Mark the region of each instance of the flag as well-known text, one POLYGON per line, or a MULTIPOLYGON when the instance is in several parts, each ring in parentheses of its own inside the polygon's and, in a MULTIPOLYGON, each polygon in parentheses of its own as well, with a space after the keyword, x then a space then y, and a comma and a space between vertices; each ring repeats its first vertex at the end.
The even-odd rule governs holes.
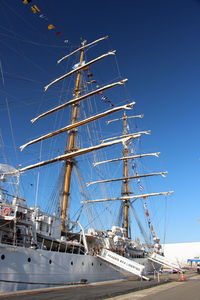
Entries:
POLYGON ((83 69, 85 71, 89 71, 89 66, 88 66, 83 69))
POLYGON ((143 186, 141 185, 140 184, 139 188, 142 192, 143 189, 143 186))
POLYGON ((93 77, 93 73, 89 73, 88 72, 87 77, 93 77))
POLYGON ((90 81, 85 82, 89 84, 92 83, 96 83, 96 81, 94 80, 92 80, 90 81))
POLYGON ((32 0, 23 0, 24 5, 25 4, 29 4, 32 0))
POLYGON ((48 17, 46 15, 42 14, 40 14, 39 17, 43 19, 48 20, 48 17))
POLYGON ((41 12, 40 11, 40 10, 36 5, 32 5, 34 6, 31 6, 31 9, 33 13, 41 12))
POLYGON ((49 24, 48 27, 49 30, 51 30, 55 28, 56 27, 52 24, 49 24))

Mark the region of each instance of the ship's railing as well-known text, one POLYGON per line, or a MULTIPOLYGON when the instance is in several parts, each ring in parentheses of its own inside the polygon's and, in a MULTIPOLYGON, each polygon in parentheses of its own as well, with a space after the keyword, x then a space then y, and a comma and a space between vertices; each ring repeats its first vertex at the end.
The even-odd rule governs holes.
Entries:
POLYGON ((38 248, 49 251, 61 252, 64 253, 81 254, 85 254, 85 248, 83 244, 78 242, 77 240, 72 240, 64 241, 55 239, 51 239, 51 240, 44 237, 43 238, 39 237, 41 238, 38 237, 38 248))
POLYGON ((87 254, 88 252, 88 248, 84 230, 80 223, 78 222, 70 221, 68 219, 68 228, 71 223, 72 225, 70 232, 66 232, 66 235, 61 237, 61 239, 56 239, 49 236, 48 237, 41 234, 42 233, 37 233, 37 235, 38 247, 44 250, 61 252, 79 254, 87 254), (77 227, 78 225, 79 229, 79 232, 74 233, 71 231, 77 227))
POLYGON ((18 228, 16 232, 12 229, 7 227, 5 227, 6 224, 8 225, 9 225, 8 221, 4 226, 1 225, 0 236, 0 243, 12 245, 24 247, 30 247, 32 238, 30 235, 20 232, 18 228))

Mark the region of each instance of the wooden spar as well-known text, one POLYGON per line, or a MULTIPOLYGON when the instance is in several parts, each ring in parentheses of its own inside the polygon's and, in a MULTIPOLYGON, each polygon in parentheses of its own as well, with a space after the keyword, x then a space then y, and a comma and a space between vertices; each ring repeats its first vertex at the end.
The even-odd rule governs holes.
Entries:
POLYGON ((83 69, 99 60, 104 58, 110 55, 115 55, 116 51, 114 50, 115 51, 110 51, 107 53, 100 56, 95 59, 94 59, 83 65, 83 61, 80 63, 78 64, 81 65, 77 68, 73 70, 66 74, 65 74, 58 78, 54 80, 44 87, 45 92, 51 85, 52 85, 69 76, 73 74, 82 70, 83 69))
POLYGON ((124 79, 117 82, 110 84, 98 89, 86 94, 79 97, 76 97, 73 99, 48 111, 43 113, 30 121, 33 123, 39 119, 56 111, 61 109, 65 107, 76 103, 89 97, 99 93, 107 89, 114 87, 118 85, 121 85, 125 83, 128 79, 124 79))
POLYGON ((159 173, 154 173, 144 174, 132 176, 120 178, 113 179, 109 179, 105 180, 97 181, 86 183, 87 187, 88 186, 98 183, 114 182, 117 181, 123 181, 131 179, 143 178, 144 177, 155 176, 159 175, 163 176, 169 172, 157 172, 159 173))
MULTIPOLYGON (((61 221, 61 232, 65 232, 66 230, 66 218, 68 214, 69 200, 70 191, 72 170, 74 165, 74 161, 72 156, 72 158, 65 161, 65 168, 63 184, 62 197, 61 221)), ((68 137, 67 144, 67 146, 65 150, 65 153, 70 153, 74 152, 75 148, 75 141, 76 133, 74 130, 70 130, 68 137)), ((80 95, 81 74, 81 70, 80 69, 77 73, 76 77, 74 93, 74 98, 78 98, 80 95)), ((77 122, 77 118, 79 105, 79 102, 77 102, 72 106, 71 123, 72 124, 73 124, 77 122)), ((81 51, 80 49, 79 63, 80 67, 82 65, 84 56, 84 49, 82 49, 81 51)), ((82 46, 84 46, 86 41, 82 41, 82 46)))
POLYGON ((107 121, 106 123, 109 124, 115 121, 122 120, 124 120, 124 118, 128 119, 133 118, 143 118, 144 116, 144 114, 139 114, 141 115, 129 116, 130 117, 127 116, 120 118, 107 121))
POLYGON ((118 111, 124 109, 130 108, 135 105, 135 102, 133 102, 122 106, 116 107, 99 114, 86 119, 79 122, 74 123, 60 129, 54 132, 50 133, 47 134, 31 141, 21 146, 20 147, 21 152, 24 148, 30 145, 46 139, 54 136, 61 133, 78 127, 82 125, 86 124, 90 122, 98 119, 110 114, 118 111))
POLYGON ((95 166, 106 163, 110 162, 121 161, 119 160, 129 159, 133 159, 140 158, 148 156, 154 156, 159 157, 160 153, 161 152, 157 152, 155 153, 151 153, 136 155, 124 157, 119 158, 110 160, 104 161, 93 163, 94 167, 95 166))
POLYGON ((86 148, 81 149, 76 151, 61 155, 49 160, 40 162, 33 165, 32 165, 19 169, 15 172, 9 172, 4 174, 7 175, 15 175, 15 174, 24 172, 29 170, 32 169, 46 165, 56 162, 65 160, 73 158, 77 156, 85 154, 99 149, 114 145, 120 143, 126 143, 129 139, 133 139, 134 137, 133 135, 132 137, 124 138, 114 141, 100 144, 92 147, 86 148))
POLYGON ((125 137, 131 136, 135 134, 141 134, 139 135, 144 134, 149 134, 152 132, 150 130, 146 131, 143 131, 135 133, 127 134, 117 137, 113 137, 102 140, 100 141, 103 142, 115 139, 125 137))
POLYGON ((99 38, 99 39, 94 41, 79 48, 69 54, 65 56, 56 62, 59 63, 65 59, 81 50, 85 49, 85 48, 90 46, 94 44, 99 42, 100 41, 107 39, 109 36, 104 36, 106 37, 99 38))
POLYGON ((91 203, 102 202, 111 201, 120 200, 133 199, 144 198, 154 196, 163 195, 167 195, 173 193, 174 193, 174 191, 170 191, 168 192, 163 192, 153 193, 137 195, 127 196, 124 197, 122 196, 116 198, 104 199, 90 200, 86 201, 82 201, 79 203, 91 203))

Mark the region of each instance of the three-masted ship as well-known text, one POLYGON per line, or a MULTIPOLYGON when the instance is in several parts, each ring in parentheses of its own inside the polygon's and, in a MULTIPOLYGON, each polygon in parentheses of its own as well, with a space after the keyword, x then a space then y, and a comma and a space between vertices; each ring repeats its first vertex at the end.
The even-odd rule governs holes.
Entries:
MULTIPOLYGON (((146 275, 149 271, 158 269, 162 263, 161 258, 163 254, 160 242, 153 230, 151 232, 152 240, 146 235, 134 209, 134 202, 138 199, 146 199, 153 196, 170 194, 172 192, 162 192, 133 194, 129 185, 131 180, 160 175, 164 176, 166 172, 143 174, 136 173, 132 177, 129 171, 129 161, 149 156, 159 156, 159 153, 131 154, 129 147, 129 143, 144 134, 149 134, 149 131, 142 131, 134 133, 127 133, 127 119, 142 118, 142 115, 128 116, 126 111, 134 107, 135 101, 124 105, 111 107, 110 109, 79 121, 80 104, 93 95, 101 94, 105 91, 126 84, 127 78, 94 89, 87 93, 82 93, 83 80, 82 75, 89 66, 107 57, 115 55, 115 51, 111 51, 87 62, 85 60, 85 51, 91 46, 108 38, 107 36, 87 44, 84 40, 79 48, 58 61, 60 62, 79 52, 79 62, 72 70, 45 86, 45 90, 65 78, 75 75, 75 84, 72 99, 39 115, 30 121, 34 124, 37 120, 67 107, 71 107, 71 124, 56 131, 48 133, 21 146, 21 150, 31 145, 51 138, 64 132, 68 134, 66 146, 62 155, 21 168, 17 170, 4 165, 0 165, 0 174, 2 183, 9 176, 18 176, 22 173, 43 166, 61 162, 64 164, 64 173, 62 185, 62 205, 58 215, 46 213, 38 207, 29 207, 25 199, 19 196, 8 193, 1 186, 0 193, 0 287, 1 291, 7 291, 78 283, 93 282, 117 279, 127 274, 132 274, 147 279, 146 275), (121 201, 122 219, 122 226, 113 226, 105 231, 91 228, 86 232, 79 221, 69 220, 69 199, 71 195, 71 184, 74 167, 77 163, 79 156, 118 144, 122 144, 122 156, 94 163, 94 167, 104 164, 122 163, 122 177, 113 179, 107 178, 103 180, 90 182, 86 185, 99 185, 108 182, 111 186, 114 181, 122 185, 122 193, 116 197, 81 201, 83 205, 90 203, 121 201), (78 131, 80 127, 120 111, 122 112, 121 118, 109 120, 108 123, 117 121, 122 122, 122 135, 105 139, 99 144, 85 148, 77 148, 76 141, 78 131), (130 231, 129 212, 130 208, 137 221, 139 227, 144 236, 144 244, 131 239, 130 231), (76 232, 73 228, 78 228, 76 232)), ((148 218, 148 212, 146 208, 146 215, 148 218)))

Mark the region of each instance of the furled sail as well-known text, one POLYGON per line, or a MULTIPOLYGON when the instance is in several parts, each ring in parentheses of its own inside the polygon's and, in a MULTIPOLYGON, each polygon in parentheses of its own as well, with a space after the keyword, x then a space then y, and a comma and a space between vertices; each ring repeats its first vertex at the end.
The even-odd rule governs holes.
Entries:
POLYGON ((43 113, 37 117, 31 120, 32 124, 33 123, 40 118, 52 113, 65 107, 76 103, 89 97, 99 93, 107 89, 111 88, 115 86, 124 84, 128 79, 124 79, 117 82, 110 84, 98 89, 91 92, 83 95, 79 97, 73 99, 48 111, 43 113))
POLYGON ((107 39, 109 36, 104 36, 106 37, 99 38, 99 39, 92 42, 88 44, 84 45, 83 46, 79 48, 67 55, 58 60, 57 63, 60 63, 61 62, 72 55, 86 48, 87 47, 94 45, 94 44, 99 42, 100 41, 107 39))
POLYGON ((152 132, 149 130, 147 131, 141 131, 136 133, 132 133, 120 136, 116 137, 113 137, 102 140, 102 142, 103 142, 115 139, 125 137, 131 136, 135 134, 140 134, 138 135, 145 134, 149 134, 152 132))
POLYGON ((154 156, 159 157, 160 153, 161 152, 157 152, 155 153, 151 153, 136 155, 129 156, 118 158, 105 161, 97 162, 93 163, 94 167, 95 166, 106 163, 111 162, 119 161, 122 160, 131 159, 135 159, 144 157, 149 156, 154 156))
POLYGON ((85 64, 83 64, 79 67, 73 70, 66 74, 65 74, 58 78, 54 80, 50 83, 44 87, 45 91, 52 85, 69 76, 83 69, 99 60, 104 58, 110 55, 115 55, 116 51, 114 49, 113 51, 109 51, 109 52, 100 56, 95 59, 92 60, 85 64))
POLYGON ((138 195, 126 196, 125 197, 123 196, 118 197, 114 198, 106 199, 100 199, 94 200, 82 201, 79 203, 89 203, 104 202, 108 201, 123 200, 133 199, 137 200, 138 198, 142 198, 155 196, 162 195, 167 195, 172 193, 175 191, 169 191, 167 192, 161 192, 145 194, 138 195))
MULTIPOLYGON (((20 173, 31 169, 39 167, 56 162, 73 158, 74 157, 81 155, 103 148, 119 143, 126 143, 129 139, 133 139, 134 137, 135 136, 130 136, 132 137, 124 138, 110 142, 105 143, 94 146, 93 147, 85 148, 72 152, 62 155, 56 157, 52 159, 40 162, 17 170, 17 172, 21 172, 20 173)), ((10 173, 6 173, 6 175, 13 175, 17 173, 15 172, 8 172, 10 173)))
POLYGON ((98 119, 110 114, 118 111, 124 109, 130 108, 135 105, 135 102, 133 102, 131 103, 111 109, 99 114, 86 119, 64 127, 54 132, 50 133, 47 134, 31 141, 21 146, 20 147, 21 151, 26 147, 30 145, 46 139, 54 136, 61 133, 78 127, 82 125, 86 124, 90 122, 98 119))
POLYGON ((120 178, 110 179, 105 180, 97 181, 86 183, 88 187, 89 186, 97 183, 104 183, 108 182, 121 181, 125 180, 134 179, 153 176, 159 175, 163 176, 169 172, 160 172, 158 173, 154 173, 144 174, 132 176, 120 178))

